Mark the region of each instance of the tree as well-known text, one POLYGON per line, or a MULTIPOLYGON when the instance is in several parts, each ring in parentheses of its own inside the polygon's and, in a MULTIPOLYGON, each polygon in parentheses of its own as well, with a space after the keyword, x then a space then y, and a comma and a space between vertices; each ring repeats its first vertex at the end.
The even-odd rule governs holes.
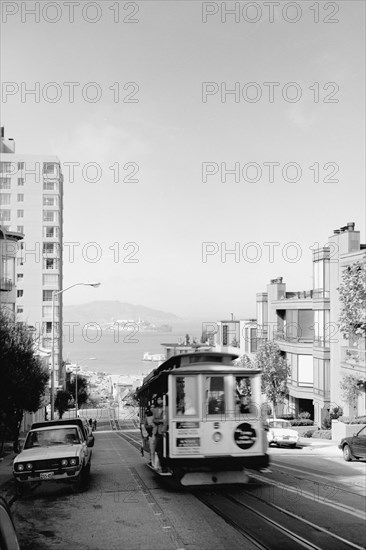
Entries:
POLYGON ((343 272, 341 282, 339 289, 339 296, 341 304, 341 309, 339 323, 340 331, 347 340, 353 337, 366 337, 366 256, 360 261, 355 262, 347 267, 343 272))
POLYGON ((58 412, 60 420, 61 419, 62 419, 63 414, 69 409, 69 402, 71 398, 71 396, 69 392, 64 390, 59 390, 56 395, 54 406, 55 410, 58 412))
POLYGON ((343 399, 349 407, 349 416, 352 421, 355 417, 355 413, 357 406, 357 402, 358 398, 361 394, 361 387, 357 383, 359 382, 359 378, 352 374, 343 375, 340 385, 341 390, 343 399))
MULTIPOLYGON (((77 388, 78 392, 77 401, 79 408, 86 403, 89 397, 89 391, 87 379, 84 377, 77 375, 77 388)), ((75 398, 76 390, 75 377, 73 380, 66 383, 66 390, 70 393, 73 398, 75 398)))
POLYGON ((4 310, 0 310, 0 413, 3 432, 2 441, 6 435, 17 441, 24 411, 35 412, 40 408, 49 377, 48 370, 43 367, 40 359, 36 355, 33 337, 26 324, 17 322, 8 314, 4 310))
POLYGON ((243 354, 233 361, 233 364, 238 367, 248 369, 252 369, 256 367, 249 357, 245 354, 243 354))
POLYGON ((273 414, 275 418, 275 409, 276 405, 283 403, 286 395, 288 394, 287 379, 291 372, 291 370, 286 360, 281 354, 279 346, 274 341, 265 341, 258 349, 255 360, 255 367, 262 369, 262 391, 266 396, 268 401, 272 404, 273 414))

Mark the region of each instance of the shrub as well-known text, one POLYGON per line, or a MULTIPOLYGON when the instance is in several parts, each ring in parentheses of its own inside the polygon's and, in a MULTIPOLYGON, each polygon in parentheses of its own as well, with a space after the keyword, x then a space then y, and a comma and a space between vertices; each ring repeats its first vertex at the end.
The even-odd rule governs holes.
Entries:
POLYGON ((312 437, 314 438, 327 439, 331 440, 331 431, 329 430, 318 430, 314 432, 313 433, 312 437))
POLYGON ((291 421, 291 425, 294 426, 313 426, 315 422, 309 419, 305 418, 306 419, 296 419, 291 421))
POLYGON ((328 417, 324 418, 323 422, 322 427, 323 428, 328 430, 331 429, 331 421, 337 419, 343 415, 343 411, 342 407, 337 406, 332 409, 331 409, 328 417))
POLYGON ((316 430, 309 430, 303 434, 302 437, 310 438, 313 437, 313 432, 314 434, 316 430))
POLYGON ((331 440, 331 431, 329 430, 321 430, 315 429, 317 430, 309 430, 302 435, 302 437, 310 438, 323 439, 331 440))
POLYGON ((339 421, 344 423, 345 424, 366 424, 366 416, 362 416, 354 418, 353 418, 346 416, 340 416, 338 419, 339 421))
POLYGON ((310 413, 306 411, 303 411, 298 414, 298 419, 310 419, 310 413))

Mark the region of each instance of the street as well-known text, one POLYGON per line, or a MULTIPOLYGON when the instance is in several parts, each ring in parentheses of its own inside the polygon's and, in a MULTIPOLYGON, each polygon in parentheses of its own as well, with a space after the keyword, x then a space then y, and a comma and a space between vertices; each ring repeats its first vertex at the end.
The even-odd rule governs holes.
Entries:
MULTIPOLYGON (((293 515, 290 525, 295 532, 295 522, 307 520, 306 535, 310 537, 315 525, 320 527, 316 532, 321 548, 349 548, 344 540, 352 541, 354 549, 365 547, 365 462, 345 463, 340 452, 333 446, 326 443, 295 449, 270 449, 271 461, 270 472, 252 473, 249 485, 226 488, 183 489, 157 478, 146 466, 146 461, 134 446, 127 442, 127 438, 139 441, 138 431, 122 432, 97 432, 93 456, 89 488, 78 494, 73 486, 51 483, 38 487, 28 496, 15 501, 12 508, 22 550, 70 549, 75 548, 95 550, 106 549, 212 549, 255 548, 240 522, 250 514, 250 523, 256 535, 262 530, 263 544, 270 531, 262 528, 263 519, 252 516, 254 512, 272 518, 273 522, 285 525, 284 510, 293 515), (332 532, 334 538, 329 538, 328 530, 332 532), (276 517, 281 510, 281 518, 276 517)), ((297 548, 294 540, 289 547, 278 535, 278 543, 273 537, 270 548, 297 548)), ((304 526, 299 526, 298 531, 304 530, 304 526)))

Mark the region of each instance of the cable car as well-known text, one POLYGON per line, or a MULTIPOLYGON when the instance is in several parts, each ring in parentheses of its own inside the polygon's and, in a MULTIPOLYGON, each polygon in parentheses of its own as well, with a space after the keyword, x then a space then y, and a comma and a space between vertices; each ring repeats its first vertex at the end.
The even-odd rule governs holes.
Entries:
POLYGON ((154 370, 143 380, 143 384, 137 391, 140 407, 141 428, 143 439, 143 449, 149 453, 149 442, 157 443, 161 469, 153 462, 150 467, 160 475, 172 476, 184 486, 212 484, 248 483, 247 469, 263 470, 269 465, 267 437, 261 407, 261 370, 244 368, 235 364, 236 354, 212 352, 196 352, 171 357, 154 370), (164 425, 163 433, 147 438, 144 426, 146 411, 158 396, 162 397, 162 411, 159 409, 164 425))

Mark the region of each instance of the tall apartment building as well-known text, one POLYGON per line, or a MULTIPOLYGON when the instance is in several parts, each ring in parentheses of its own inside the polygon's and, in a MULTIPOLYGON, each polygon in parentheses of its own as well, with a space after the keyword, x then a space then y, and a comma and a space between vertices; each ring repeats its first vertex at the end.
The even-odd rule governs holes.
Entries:
MULTIPOLYGON (((55 156, 16 154, 14 140, 5 138, 2 128, 1 141, 0 172, 0 222, 4 231, 24 234, 24 240, 18 243, 16 266, 17 299, 15 312, 18 319, 34 327, 38 334, 40 347, 51 349, 52 321, 52 293, 62 289, 62 257, 63 243, 62 239, 63 209, 63 179, 59 159, 55 156)), ((62 359, 62 348, 59 344, 62 324, 62 294, 60 294, 55 306, 55 385, 57 389, 62 359)))

